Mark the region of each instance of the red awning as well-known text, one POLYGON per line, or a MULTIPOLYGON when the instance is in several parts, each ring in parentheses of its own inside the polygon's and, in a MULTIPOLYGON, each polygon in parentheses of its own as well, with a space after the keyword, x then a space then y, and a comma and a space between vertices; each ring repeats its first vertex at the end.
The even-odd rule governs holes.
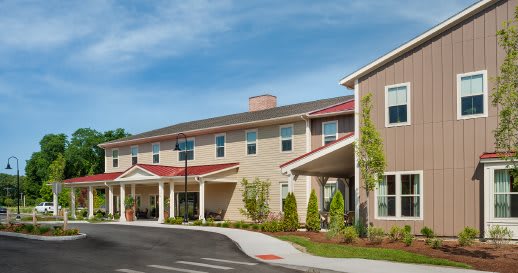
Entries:
POLYGON ((106 173, 93 175, 80 177, 75 178, 67 179, 62 182, 66 183, 89 182, 100 182, 113 181, 118 177, 124 172, 115 172, 113 173, 106 173))
POLYGON ((480 157, 480 159, 491 159, 502 158, 506 156, 514 156, 514 153, 500 153, 495 152, 491 153, 483 153, 480 157))

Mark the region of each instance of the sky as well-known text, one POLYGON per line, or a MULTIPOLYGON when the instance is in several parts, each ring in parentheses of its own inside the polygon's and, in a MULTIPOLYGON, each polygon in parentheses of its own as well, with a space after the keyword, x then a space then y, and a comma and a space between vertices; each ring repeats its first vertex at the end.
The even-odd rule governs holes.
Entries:
POLYGON ((134 134, 182 122, 247 111, 248 97, 268 93, 278 96, 278 104, 282 105, 353 94, 338 83, 340 79, 476 2, 472 0, 418 0, 267 1, 97 1, 8 1, 0 1, 0 172, 5 172, 3 160, 12 155, 19 157, 21 173, 32 153, 39 150, 39 142, 45 134, 54 133, 70 134, 79 128, 88 127, 101 131, 123 128, 134 134))

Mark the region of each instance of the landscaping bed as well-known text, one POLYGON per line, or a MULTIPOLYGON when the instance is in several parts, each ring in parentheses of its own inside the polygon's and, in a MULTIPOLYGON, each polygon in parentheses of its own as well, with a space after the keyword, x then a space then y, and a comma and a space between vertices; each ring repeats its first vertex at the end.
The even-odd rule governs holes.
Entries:
MULTIPOLYGON (((364 239, 359 239, 352 243, 348 244, 343 243, 339 238, 327 238, 326 233, 300 232, 279 232, 266 234, 277 237, 284 240, 294 242, 305 247, 309 253, 316 255, 326 253, 319 248, 332 245, 345 247, 348 249, 342 249, 337 252, 348 256, 349 257, 358 257, 354 252, 354 248, 362 249, 362 248, 405 251, 411 254, 417 254, 436 259, 444 259, 455 262, 462 263, 458 265, 451 264, 451 266, 464 267, 461 264, 470 265, 473 269, 496 272, 507 273, 518 272, 518 245, 507 245, 499 248, 487 243, 476 243, 471 246, 461 246, 455 241, 444 241, 441 247, 434 249, 425 244, 424 240, 416 240, 411 246, 407 246, 402 242, 393 242, 389 239, 385 239, 379 244, 372 244, 364 239), (306 242, 305 243, 303 238, 307 238, 309 242, 318 243, 315 247, 306 242), (308 247, 313 248, 313 254, 308 247)), ((321 255, 319 256, 336 257, 337 251, 330 251, 330 255, 321 255)), ((435 263, 420 259, 419 263, 440 264, 443 262, 435 263)), ((364 253, 365 258, 374 260, 376 256, 369 257, 364 253)), ((405 258, 403 254, 399 255, 391 253, 397 257, 401 257, 405 258)), ((384 260, 388 257, 385 255, 384 260)))
POLYGON ((26 234, 30 235, 45 236, 52 236, 56 237, 61 236, 74 236, 79 234, 79 229, 65 229, 61 226, 39 225, 25 224, 21 223, 17 224, 4 225, 0 224, 0 232, 8 232, 26 234))

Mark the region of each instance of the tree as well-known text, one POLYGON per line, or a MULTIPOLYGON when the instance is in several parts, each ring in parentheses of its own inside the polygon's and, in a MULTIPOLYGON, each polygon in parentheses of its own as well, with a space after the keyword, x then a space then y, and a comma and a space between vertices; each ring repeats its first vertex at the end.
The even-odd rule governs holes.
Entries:
POLYGON ((270 212, 269 204, 269 189, 271 184, 268 180, 264 181, 257 178, 251 183, 245 178, 242 178, 241 184, 243 189, 242 196, 243 203, 245 207, 240 209, 241 214, 249 218, 255 222, 263 222, 268 216, 270 212))
POLYGON ((295 231, 299 228, 299 224, 296 199, 294 194, 290 192, 289 192, 286 198, 285 205, 284 203, 284 208, 283 227, 284 231, 289 232, 295 231))
POLYGON ((345 208, 343 196, 339 190, 336 190, 333 196, 330 206, 329 217, 330 215, 330 225, 340 231, 341 231, 345 228, 344 217, 345 208))
POLYGON ((384 153, 383 142, 371 118, 372 102, 372 94, 368 93, 361 100, 360 127, 360 136, 358 141, 356 144, 356 152, 358 160, 358 166, 360 170, 361 178, 364 182, 363 187, 365 189, 367 198, 366 211, 366 220, 369 221, 369 205, 369 193, 375 189, 382 178, 383 178, 386 165, 384 153))
POLYGON ((318 208, 318 203, 316 193, 314 189, 312 189, 309 200, 308 205, 306 217, 306 230, 309 231, 317 232, 321 230, 320 223, 320 216, 318 208))
MULTIPOLYGON (((66 164, 63 154, 58 154, 56 159, 50 164, 48 172, 48 177, 47 181, 42 184, 40 191, 40 195, 44 200, 49 201, 53 199, 53 194, 51 186, 48 185, 55 182, 61 183, 64 179, 64 172, 66 164)), ((59 198, 58 201, 59 204, 59 198)))
MULTIPOLYGON (((514 18, 507 22, 503 22, 503 28, 497 32, 498 40, 499 45, 503 48, 506 54, 503 62, 500 68, 500 72, 496 79, 496 83, 492 97, 492 104, 499 107, 499 121, 496 130, 494 131, 495 141, 495 145, 498 152, 502 154, 505 159, 510 162, 511 172, 514 177, 518 177, 518 32, 516 28, 518 21, 518 6, 515 11, 514 18)), ((518 188, 518 179, 514 179, 514 186, 518 188)))

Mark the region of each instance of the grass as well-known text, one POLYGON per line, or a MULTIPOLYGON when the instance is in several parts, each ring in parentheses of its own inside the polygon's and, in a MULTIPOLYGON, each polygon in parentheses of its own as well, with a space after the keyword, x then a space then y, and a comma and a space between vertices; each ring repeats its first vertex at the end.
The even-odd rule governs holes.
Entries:
POLYGON ((401 250, 380 248, 361 247, 328 243, 321 243, 313 242, 306 238, 299 236, 288 235, 286 236, 278 236, 279 239, 297 244, 306 248, 308 253, 318 256, 333 258, 358 258, 374 260, 383 260, 396 262, 433 265, 448 266, 464 268, 472 268, 469 265, 440 258, 434 258, 401 250))

